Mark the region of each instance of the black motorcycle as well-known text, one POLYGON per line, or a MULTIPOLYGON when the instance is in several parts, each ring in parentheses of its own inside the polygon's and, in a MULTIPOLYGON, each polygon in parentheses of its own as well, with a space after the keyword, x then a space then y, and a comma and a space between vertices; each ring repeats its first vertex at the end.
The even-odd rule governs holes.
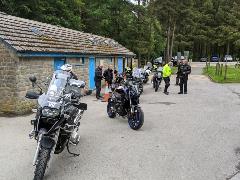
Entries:
POLYGON ((111 97, 108 102, 107 109, 108 116, 111 118, 115 118, 117 114, 118 115, 123 117, 127 117, 129 125, 133 130, 137 130, 141 128, 144 122, 144 114, 140 106, 139 105, 139 95, 134 87, 131 83, 131 81, 127 81, 127 82, 117 87, 113 92, 111 97))
POLYGON ((33 85, 39 87, 40 91, 39 93, 27 91, 26 98, 31 99, 38 99, 38 107, 36 111, 36 115, 34 120, 31 120, 31 124, 35 127, 30 134, 29 133, 30 138, 34 138, 37 142, 37 147, 33 162, 33 164, 35 167, 34 180, 42 180, 51 157, 52 153, 57 154, 61 153, 66 146, 68 152, 74 156, 78 156, 79 154, 72 153, 69 149, 69 144, 77 145, 79 141, 80 137, 78 133, 79 128, 80 124, 80 120, 84 111, 87 110, 87 104, 80 102, 81 94, 81 88, 84 88, 85 82, 71 79, 71 74, 65 71, 56 71, 53 76, 46 93, 43 93, 42 88, 35 82, 37 81, 36 77, 31 77, 29 78, 33 85))
POLYGON ((149 68, 145 70, 142 72, 142 80, 145 85, 149 80, 149 78, 151 71, 149 69, 149 68))
POLYGON ((131 84, 135 89, 140 96, 143 92, 143 83, 142 78, 136 77, 130 77, 132 78, 127 78, 127 81, 131 83, 131 84))
POLYGON ((153 87, 155 90, 155 92, 157 92, 161 83, 162 79, 162 72, 157 71, 157 72, 154 73, 153 80, 153 87))
POLYGON ((143 83, 146 84, 149 80, 149 74, 147 72, 143 72, 142 77, 143 83))

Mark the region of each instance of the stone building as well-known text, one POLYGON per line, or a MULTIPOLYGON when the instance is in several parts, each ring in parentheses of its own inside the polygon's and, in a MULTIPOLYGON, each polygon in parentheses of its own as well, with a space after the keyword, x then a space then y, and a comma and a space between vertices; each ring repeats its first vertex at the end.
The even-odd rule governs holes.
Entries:
POLYGON ((80 79, 85 80, 89 89, 94 89, 94 75, 96 66, 100 64, 105 66, 112 64, 114 68, 120 71, 123 71, 125 65, 132 61, 132 58, 136 55, 112 39, 61 27, 12 16, 0 12, 0 96, 0 114, 21 114, 27 112, 31 107, 33 102, 25 99, 26 91, 32 88, 28 79, 30 75, 34 75, 38 78, 38 82, 45 81, 47 77, 51 77, 53 71, 58 69, 65 63, 69 63, 73 65, 73 69, 80 79))

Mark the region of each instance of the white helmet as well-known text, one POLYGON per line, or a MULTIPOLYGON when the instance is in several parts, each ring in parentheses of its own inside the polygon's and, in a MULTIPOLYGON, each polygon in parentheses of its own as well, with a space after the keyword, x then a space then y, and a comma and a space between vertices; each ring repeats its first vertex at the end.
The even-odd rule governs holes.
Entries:
POLYGON ((61 66, 61 70, 71 72, 72 70, 72 65, 68 64, 65 64, 61 66))

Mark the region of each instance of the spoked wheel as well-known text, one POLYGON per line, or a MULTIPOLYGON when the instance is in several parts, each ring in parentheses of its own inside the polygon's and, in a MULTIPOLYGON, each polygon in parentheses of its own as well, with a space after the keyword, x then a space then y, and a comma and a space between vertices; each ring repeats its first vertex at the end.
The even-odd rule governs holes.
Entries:
POLYGON ((37 162, 34 174, 34 179, 32 180, 43 180, 44 175, 47 167, 47 164, 50 158, 51 150, 52 149, 49 149, 42 147, 39 153, 38 160, 38 162, 37 162))
POLYGON ((144 114, 140 107, 137 107, 136 112, 135 111, 134 115, 128 117, 128 122, 131 129, 136 130, 140 129, 142 126, 144 122, 144 114))
POLYGON ((107 107, 107 113, 110 118, 115 118, 116 116, 116 112, 114 112, 114 103, 110 101, 109 100, 107 107))

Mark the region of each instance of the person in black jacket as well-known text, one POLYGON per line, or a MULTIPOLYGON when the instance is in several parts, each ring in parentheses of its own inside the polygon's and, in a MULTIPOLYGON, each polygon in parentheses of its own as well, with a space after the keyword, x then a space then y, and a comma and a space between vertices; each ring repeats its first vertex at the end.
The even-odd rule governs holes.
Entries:
POLYGON ((187 88, 188 76, 191 72, 191 67, 192 66, 188 65, 188 61, 187 60, 183 60, 183 62, 180 66, 178 72, 180 80, 180 92, 177 94, 187 94, 187 88))
POLYGON ((110 87, 112 83, 113 79, 113 70, 111 65, 107 67, 109 68, 105 70, 103 76, 105 80, 108 84, 108 87, 110 87))
POLYGON ((182 61, 184 60, 181 59, 178 63, 178 70, 176 74, 177 74, 176 79, 176 84, 174 84, 178 86, 179 84, 180 77, 179 79, 180 73, 180 68, 183 62, 182 61))
POLYGON ((100 94, 101 90, 101 80, 103 79, 102 70, 103 66, 102 65, 98 66, 95 70, 95 75, 94 79, 96 88, 96 98, 99 99, 101 98, 100 94))

